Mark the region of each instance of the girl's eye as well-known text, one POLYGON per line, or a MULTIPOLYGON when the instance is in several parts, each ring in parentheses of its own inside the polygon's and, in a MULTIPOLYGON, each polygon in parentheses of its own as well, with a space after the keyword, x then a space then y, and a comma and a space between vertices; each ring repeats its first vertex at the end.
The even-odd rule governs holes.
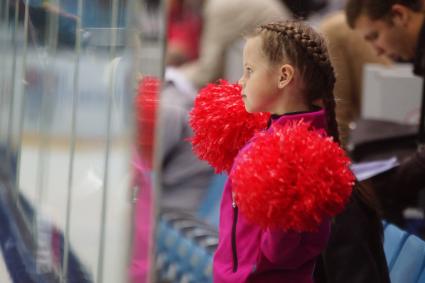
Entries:
POLYGON ((250 74, 252 73, 252 69, 248 67, 247 66, 246 71, 249 75, 250 74))

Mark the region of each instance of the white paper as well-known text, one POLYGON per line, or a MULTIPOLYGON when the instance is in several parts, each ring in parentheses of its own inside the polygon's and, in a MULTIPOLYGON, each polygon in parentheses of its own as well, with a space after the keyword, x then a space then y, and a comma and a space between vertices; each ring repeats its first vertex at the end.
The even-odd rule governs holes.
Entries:
POLYGON ((378 160, 366 162, 354 163, 351 165, 351 169, 355 175, 359 182, 370 178, 377 175, 389 170, 399 165, 399 163, 396 157, 392 157, 392 158, 382 160, 378 160))

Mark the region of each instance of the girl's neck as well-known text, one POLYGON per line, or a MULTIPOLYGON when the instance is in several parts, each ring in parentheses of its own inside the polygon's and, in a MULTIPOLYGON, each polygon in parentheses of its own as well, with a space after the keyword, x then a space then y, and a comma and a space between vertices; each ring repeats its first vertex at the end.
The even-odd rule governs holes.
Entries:
POLYGON ((282 89, 278 90, 278 98, 271 109, 271 114, 282 115, 289 113, 296 112, 305 112, 311 110, 310 103, 307 103, 306 95, 304 94, 304 90, 303 83, 298 76, 293 78, 291 82, 282 89))
POLYGON ((292 103, 290 104, 280 105, 280 107, 276 107, 272 112, 271 110, 271 114, 278 115, 282 115, 295 112, 307 112, 312 110, 312 107, 309 106, 304 103, 292 103))

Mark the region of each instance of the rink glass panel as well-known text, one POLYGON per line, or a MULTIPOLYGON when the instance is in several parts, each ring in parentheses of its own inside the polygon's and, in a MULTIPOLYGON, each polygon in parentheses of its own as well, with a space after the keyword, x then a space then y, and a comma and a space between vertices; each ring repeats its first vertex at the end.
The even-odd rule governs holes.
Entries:
MULTIPOLYGON (((160 17, 154 16, 144 1, 120 0, 18 0, 5 0, 0 3, 0 148, 2 176, 1 198, 18 230, 19 237, 15 239, 31 259, 26 264, 28 276, 54 282, 81 280, 88 282, 127 282, 134 251, 134 206, 142 185, 134 182, 134 161, 137 154, 137 143, 135 139, 134 98, 136 94, 137 78, 140 74, 161 77, 162 67, 163 26, 160 17)), ((147 249, 150 261, 153 227, 148 227, 148 242, 139 244, 140 248, 147 249)), ((155 216, 155 204, 152 191, 152 211, 145 213, 146 221, 155 216)), ((143 272, 148 281, 149 269, 143 272)), ((150 189, 154 190, 155 182, 153 178, 150 189)), ((148 179, 155 174, 150 170, 148 179)), ((160 8, 154 12, 160 16, 160 8)))

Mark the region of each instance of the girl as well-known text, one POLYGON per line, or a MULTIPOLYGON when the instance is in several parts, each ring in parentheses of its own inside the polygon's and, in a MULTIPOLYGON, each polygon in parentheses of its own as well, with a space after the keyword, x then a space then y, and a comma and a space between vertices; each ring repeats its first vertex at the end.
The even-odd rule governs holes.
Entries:
MULTIPOLYGON (((262 25, 247 39, 243 54, 243 75, 239 82, 242 88, 242 97, 247 111, 251 113, 256 112, 271 112, 269 132, 273 125, 302 120, 319 130, 323 129, 335 142, 339 142, 337 124, 335 118, 333 90, 335 77, 324 41, 314 30, 302 22, 287 21, 262 25)), ((314 232, 299 232, 270 228, 264 229, 248 220, 238 209, 237 197, 232 192, 232 180, 226 184, 220 209, 219 244, 214 257, 214 266, 213 270, 214 282, 291 282, 302 283, 313 282, 313 272, 316 260, 326 245, 330 232, 330 219, 326 218, 314 232)), ((232 168, 238 165, 238 158, 236 158, 232 168)))

